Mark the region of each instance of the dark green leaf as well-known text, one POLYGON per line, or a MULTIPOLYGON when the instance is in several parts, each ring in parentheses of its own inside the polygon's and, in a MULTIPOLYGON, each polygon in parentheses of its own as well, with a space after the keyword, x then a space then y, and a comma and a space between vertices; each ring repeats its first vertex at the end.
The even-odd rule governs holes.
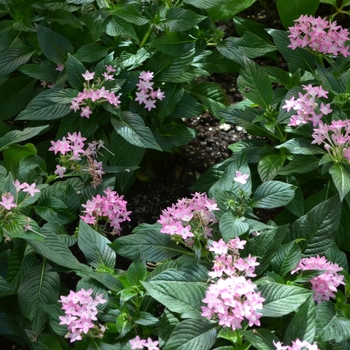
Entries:
POLYGON ((65 63, 68 57, 68 53, 72 54, 74 53, 74 49, 71 43, 63 36, 57 32, 41 25, 37 25, 36 28, 39 43, 42 50, 44 54, 48 59, 57 64, 61 64, 65 63))

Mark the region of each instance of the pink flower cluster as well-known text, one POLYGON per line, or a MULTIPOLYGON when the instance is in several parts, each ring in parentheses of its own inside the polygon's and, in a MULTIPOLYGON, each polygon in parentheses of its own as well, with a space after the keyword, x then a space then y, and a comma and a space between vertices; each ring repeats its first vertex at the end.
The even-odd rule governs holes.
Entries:
MULTIPOLYGON (((31 184, 25 183, 27 182, 21 183, 18 181, 20 180, 15 180, 13 183, 14 187, 15 185, 17 195, 22 189, 22 191, 28 193, 32 198, 35 194, 40 192, 40 190, 36 188, 36 184, 35 183, 31 184)), ((17 200, 13 194, 9 192, 3 192, 1 196, 0 206, 7 210, 11 210, 13 208, 17 207, 17 200)))
POLYGON ((298 271, 317 270, 324 270, 325 272, 316 277, 312 278, 310 281, 314 294, 313 297, 316 302, 320 303, 325 300, 330 300, 330 298, 334 298, 335 294, 333 293, 337 291, 337 287, 341 284, 346 284, 343 282, 344 276, 338 274, 339 271, 344 270, 335 263, 332 263, 326 260, 324 256, 321 257, 317 255, 316 257, 305 258, 301 259, 297 267, 291 272, 292 274, 298 271))
POLYGON ((306 124, 310 121, 312 121, 314 127, 319 124, 323 115, 327 115, 331 113, 330 104, 324 104, 322 101, 320 106, 318 106, 317 100, 322 97, 327 98, 329 92, 325 90, 320 86, 313 86, 310 84, 308 85, 303 85, 303 90, 307 92, 305 94, 299 93, 299 97, 295 101, 294 96, 289 100, 286 100, 282 108, 287 109, 288 113, 291 109, 296 110, 297 114, 291 117, 288 126, 298 126, 302 124, 306 124))
POLYGON ((163 92, 158 87, 157 91, 152 89, 154 83, 152 81, 154 72, 147 71, 147 72, 143 71, 140 75, 138 85, 137 83, 138 91, 136 95, 135 101, 138 101, 140 105, 143 103, 145 107, 149 111, 154 108, 156 108, 155 104, 157 99, 161 100, 165 97, 163 92))
POLYGON ((212 211, 219 210, 216 203, 213 199, 209 199, 205 193, 197 193, 193 194, 191 199, 185 198, 181 199, 175 204, 162 211, 162 214, 157 222, 163 225, 160 232, 171 235, 180 235, 184 240, 196 236, 202 236, 206 238, 211 235, 211 229, 209 225, 217 221, 212 211))
POLYGON ((80 132, 71 134, 69 132, 67 137, 63 137, 62 140, 55 141, 51 141, 51 146, 48 151, 54 151, 54 154, 61 153, 60 163, 63 165, 57 165, 54 173, 62 179, 68 168, 76 171, 82 168, 81 165, 77 163, 82 160, 82 156, 86 158, 88 164, 81 169, 88 173, 93 178, 91 183, 95 189, 102 181, 102 175, 104 174, 102 166, 102 162, 97 162, 96 157, 100 148, 104 148, 104 144, 103 141, 95 141, 88 143, 86 149, 84 150, 86 138, 82 136, 80 132))
POLYGON ((131 214, 131 211, 127 211, 126 205, 127 203, 123 198, 123 196, 119 196, 116 191, 112 191, 109 187, 103 192, 107 195, 103 196, 99 195, 92 197, 92 200, 88 200, 85 204, 81 205, 86 209, 82 211, 86 215, 80 216, 83 221, 90 225, 96 225, 100 219, 104 219, 113 229, 111 234, 119 234, 121 230, 120 223, 126 221, 130 221, 129 215, 131 214))
POLYGON ((334 160, 338 162, 341 162, 344 156, 350 163, 350 120, 333 120, 331 125, 320 123, 317 128, 315 128, 312 135, 313 139, 312 143, 320 145, 323 143, 324 147, 334 160))
POLYGON ((102 325, 96 326, 93 321, 97 321, 97 317, 98 311, 97 306, 105 303, 108 301, 104 299, 102 294, 96 294, 95 298, 92 297, 93 289, 86 290, 82 288, 79 292, 70 291, 69 296, 61 296, 59 302, 62 302, 62 309, 66 314, 63 316, 59 316, 61 326, 62 325, 67 325, 68 331, 66 338, 70 338, 70 343, 78 340, 82 340, 82 333, 86 334, 90 331, 90 335, 101 339, 106 328, 102 325))
POLYGON ((82 75, 86 81, 85 86, 83 92, 79 92, 77 97, 73 98, 71 104, 70 109, 74 110, 74 112, 81 111, 80 116, 83 117, 89 118, 92 113, 91 107, 96 103, 101 103, 107 101, 113 106, 118 107, 120 103, 119 97, 112 91, 107 90, 104 86, 97 88, 95 87, 100 86, 101 86, 104 81, 110 80, 114 80, 113 75, 109 73, 113 73, 117 70, 111 66, 106 66, 106 71, 103 75, 104 79, 102 82, 96 82, 97 86, 95 84, 90 85, 89 81, 94 79, 95 72, 91 72, 87 71, 82 75))
POLYGON ((129 340, 129 342, 131 345, 131 349, 144 349, 145 346, 148 350, 159 350, 158 343, 158 341, 153 341, 150 337, 146 340, 147 339, 142 339, 138 336, 137 336, 133 339, 129 340))
POLYGON ((303 48, 307 48, 317 53, 321 53, 327 55, 336 56, 340 54, 346 57, 350 55, 349 48, 346 44, 349 34, 348 30, 338 26, 336 21, 332 22, 326 20, 320 17, 316 18, 312 16, 303 15, 294 21, 295 23, 293 27, 289 27, 290 34, 289 36, 291 44, 287 46, 293 49, 293 50, 299 47, 303 48))
POLYGON ((306 349, 311 350, 319 350, 319 349, 316 343, 312 344, 305 340, 301 341, 300 339, 296 339, 295 341, 292 341, 292 345, 290 346, 283 346, 281 342, 277 342, 273 341, 274 347, 275 345, 276 350, 302 350, 306 349))
POLYGON ((246 241, 242 241, 237 237, 226 243, 221 239, 217 242, 213 242, 209 248, 215 255, 213 271, 209 272, 211 279, 211 283, 206 293, 206 297, 202 301, 208 305, 202 307, 202 316, 211 319, 218 319, 219 325, 235 330, 242 328, 242 321, 248 320, 249 327, 255 325, 260 326, 259 318, 263 315, 256 311, 262 308, 264 299, 259 292, 255 291, 256 286, 248 277, 255 277, 255 266, 259 265, 255 258, 250 255, 246 258, 240 258, 239 250, 243 249, 246 241))

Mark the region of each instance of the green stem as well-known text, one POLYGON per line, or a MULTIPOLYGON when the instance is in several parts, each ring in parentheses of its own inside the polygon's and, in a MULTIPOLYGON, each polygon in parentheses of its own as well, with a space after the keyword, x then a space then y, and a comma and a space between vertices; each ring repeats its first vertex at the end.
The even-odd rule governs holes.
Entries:
POLYGON ((154 26, 155 25, 151 24, 147 32, 143 38, 143 39, 141 43, 139 48, 142 48, 146 43, 152 32, 153 32, 154 26))

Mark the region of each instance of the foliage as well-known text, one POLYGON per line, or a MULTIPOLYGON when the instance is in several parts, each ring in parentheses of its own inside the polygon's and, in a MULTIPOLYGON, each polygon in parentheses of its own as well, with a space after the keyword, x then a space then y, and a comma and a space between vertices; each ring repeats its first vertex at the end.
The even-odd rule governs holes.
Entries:
MULTIPOLYGON (((349 83, 350 61, 347 43, 348 32, 325 21, 305 15, 314 13, 319 2, 291 1, 299 11, 286 12, 283 2, 276 1, 284 25, 304 14, 289 31, 263 28, 261 24, 238 17, 233 20, 240 37, 225 37, 214 23, 219 20, 227 20, 252 5, 253 1, 190 0, 178 1, 40 0, 0 1, 0 99, 3 107, 0 116, 0 150, 2 154, 0 169, 0 335, 31 349, 158 349, 207 350, 292 348, 299 345, 327 350, 350 346, 349 277, 348 273, 350 188, 349 83), (172 153, 196 136, 182 120, 198 115, 205 109, 224 122, 237 124, 254 137, 229 145, 233 156, 205 172, 193 186, 195 194, 163 210, 157 223, 140 225, 129 235, 119 237, 124 221, 130 219, 123 193, 131 186, 146 154, 172 153), (237 85, 245 101, 229 105, 222 87, 205 79, 214 73, 238 73, 237 85), (287 68, 260 65, 253 59, 265 55, 284 58, 287 68), (122 257, 132 260, 126 270, 115 269, 116 261, 122 257), (65 284, 63 276, 76 276, 76 285, 65 284), (269 212, 269 221, 261 218, 262 212, 269 212), (323 47, 333 38, 335 45, 323 47)), ((342 12, 349 2, 322 1, 342 12)))

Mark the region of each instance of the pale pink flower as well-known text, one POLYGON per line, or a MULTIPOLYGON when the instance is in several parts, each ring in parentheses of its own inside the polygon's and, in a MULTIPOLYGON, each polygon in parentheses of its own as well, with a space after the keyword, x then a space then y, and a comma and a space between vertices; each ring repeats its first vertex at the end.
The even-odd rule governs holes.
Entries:
POLYGON ((89 72, 87 69, 86 72, 83 74, 81 75, 84 77, 85 81, 89 81, 94 79, 95 72, 89 72))
POLYGON ((31 197, 35 195, 35 193, 40 193, 40 190, 36 188, 36 184, 34 183, 33 183, 30 185, 26 183, 22 183, 23 187, 22 191, 25 192, 29 193, 31 197))
POLYGON ((80 115, 80 116, 84 117, 89 118, 92 113, 92 112, 89 106, 85 106, 87 107, 82 107, 81 110, 82 111, 80 115))
POLYGON ((0 201, 0 205, 4 207, 7 210, 11 210, 11 208, 13 208, 17 207, 17 204, 14 203, 14 196, 10 193, 8 192, 4 192, 1 197, 2 201, 0 201))
POLYGON ((56 174, 61 178, 63 178, 64 173, 66 172, 66 168, 62 166, 58 165, 56 165, 56 169, 54 173, 56 174))
POLYGON ((234 181, 244 185, 245 184, 246 184, 249 177, 249 174, 242 174, 241 172, 237 171, 236 172, 236 176, 234 177, 234 181))
POLYGON ((60 72, 64 70, 64 65, 62 64, 57 64, 57 66, 56 71, 60 71, 60 72))
POLYGON ((137 336, 133 339, 129 340, 129 342, 131 345, 131 349, 143 349, 144 346, 146 342, 146 340, 142 339, 138 336, 137 336))

